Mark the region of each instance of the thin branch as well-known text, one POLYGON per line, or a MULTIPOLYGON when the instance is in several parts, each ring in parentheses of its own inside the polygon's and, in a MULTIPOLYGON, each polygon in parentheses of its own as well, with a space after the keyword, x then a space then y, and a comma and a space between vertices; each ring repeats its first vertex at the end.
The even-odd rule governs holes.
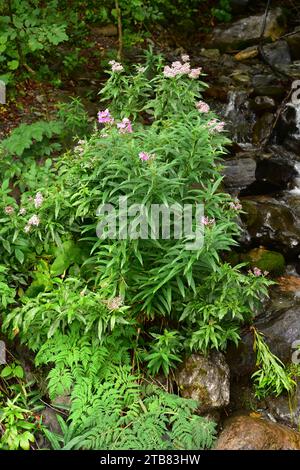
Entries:
POLYGON ((123 34, 122 23, 121 10, 119 6, 119 0, 115 0, 115 6, 117 15, 118 25, 118 42, 119 44, 117 56, 118 60, 121 60, 123 55, 123 34))

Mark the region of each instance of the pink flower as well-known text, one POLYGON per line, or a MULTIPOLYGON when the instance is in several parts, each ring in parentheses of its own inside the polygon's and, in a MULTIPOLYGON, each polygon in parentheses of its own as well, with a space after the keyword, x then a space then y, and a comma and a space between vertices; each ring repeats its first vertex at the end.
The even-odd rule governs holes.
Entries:
POLYGON ((262 275, 262 271, 260 269, 256 267, 254 267, 253 272, 253 274, 257 277, 261 276, 262 275))
POLYGON ((208 104, 203 101, 198 101, 200 102, 196 103, 196 108, 197 108, 199 112, 204 113, 208 113, 210 110, 210 108, 208 104))
POLYGON ((167 78, 174 78, 177 74, 176 70, 168 66, 165 66, 163 72, 164 76, 167 78))
POLYGON ((202 68, 195 68, 191 70, 189 74, 189 77, 193 79, 198 79, 202 71, 202 68))
POLYGON ((37 208, 41 207, 42 204, 44 199, 42 193, 40 192, 38 192, 35 197, 34 200, 34 204, 35 208, 37 208))
POLYGON ((114 122, 114 118, 111 115, 108 109, 104 110, 106 111, 99 111, 98 114, 98 122, 101 123, 108 123, 112 124, 114 122))
POLYGON ((236 198, 235 202, 230 202, 230 204, 229 205, 232 210, 238 211, 242 209, 242 206, 240 202, 236 198))
POLYGON ((117 296, 109 300, 105 300, 104 302, 109 310, 117 310, 123 306, 124 304, 123 300, 121 296, 117 296))
POLYGON ((110 64, 112 68, 112 72, 120 73, 120 72, 124 71, 124 67, 118 62, 114 60, 112 60, 108 63, 110 64))
POLYGON ((190 65, 188 62, 182 63, 179 61, 175 61, 171 64, 171 68, 170 66, 165 66, 163 72, 164 76, 168 78, 173 78, 177 76, 178 75, 188 75, 190 72, 190 65))
POLYGON ((215 224, 215 218, 211 218, 211 219, 205 216, 201 219, 203 225, 206 226, 210 226, 215 224))
POLYGON ((123 119, 121 123, 117 123, 117 127, 118 127, 120 133, 132 133, 133 131, 131 121, 127 118, 123 118, 123 119))
POLYGON ((188 54, 182 54, 181 56, 181 60, 184 62, 189 62, 190 60, 190 58, 188 54))
POLYGON ((207 123, 207 126, 216 132, 222 132, 224 130, 225 122, 219 121, 215 118, 211 120, 207 123))
POLYGON ((24 228, 24 232, 27 233, 31 230, 31 226, 30 225, 26 225, 24 228))
POLYGON ((38 226, 40 224, 40 220, 38 216, 35 213, 28 221, 28 225, 31 226, 38 226))
POLYGON ((19 215, 23 215, 21 216, 26 215, 26 211, 27 212, 25 208, 20 208, 19 213, 19 215))
POLYGON ((252 272, 250 269, 248 272, 250 274, 252 274, 257 277, 264 275, 265 275, 265 276, 269 274, 269 272, 267 271, 262 272, 262 270, 256 267, 254 267, 252 272))
POLYGON ((12 215, 14 213, 14 209, 13 207, 9 205, 10 206, 6 206, 4 209, 5 214, 8 215, 12 215))
POLYGON ((140 160, 144 161, 148 161, 151 157, 148 153, 144 152, 140 152, 139 155, 140 160))

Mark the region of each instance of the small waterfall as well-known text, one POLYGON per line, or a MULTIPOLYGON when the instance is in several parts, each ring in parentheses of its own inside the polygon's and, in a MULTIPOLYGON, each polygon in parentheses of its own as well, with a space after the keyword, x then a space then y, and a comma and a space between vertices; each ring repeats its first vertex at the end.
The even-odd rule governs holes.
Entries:
POLYGON ((226 107, 223 112, 223 115, 231 134, 233 141, 237 143, 242 147, 246 147, 252 142, 252 128, 254 121, 254 114, 249 108, 248 92, 241 90, 232 90, 228 92, 228 102, 226 107))
POLYGON ((229 91, 228 96, 228 103, 227 107, 225 111, 225 117, 230 117, 231 113, 236 111, 236 101, 238 93, 235 91, 229 91))
POLYGON ((294 133, 294 137, 298 139, 300 139, 300 104, 293 104, 293 106, 295 110, 295 118, 296 132, 294 133))
MULTIPOLYGON (((296 163, 295 165, 295 169, 297 173, 297 175, 294 179, 294 188, 289 192, 295 195, 300 195, 300 163, 296 163)), ((300 133, 299 136, 300 138, 300 133)), ((300 129, 299 130, 300 132, 300 129)))

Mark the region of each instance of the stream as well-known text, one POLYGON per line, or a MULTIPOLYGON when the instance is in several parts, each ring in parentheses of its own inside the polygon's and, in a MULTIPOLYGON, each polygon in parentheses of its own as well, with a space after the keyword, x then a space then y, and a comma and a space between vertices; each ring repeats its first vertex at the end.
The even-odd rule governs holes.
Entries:
MULTIPOLYGON (((296 341, 300 340, 300 86, 300 27, 296 24, 289 26, 281 20, 283 14, 279 7, 270 11, 267 18, 262 56, 258 47, 264 13, 260 13, 240 19, 229 25, 220 27, 200 45, 193 57, 195 63, 202 65, 210 87, 203 96, 214 111, 219 114, 226 123, 226 128, 233 142, 224 163, 224 189, 240 199, 244 212, 240 221, 242 232, 239 249, 233 255, 235 262, 249 261, 252 267, 257 266, 269 272, 279 282, 271 291, 271 298, 257 314, 255 325, 264 335, 271 350, 286 364, 291 364, 296 341)), ((240 448, 263 449, 276 447, 282 437, 276 427, 279 423, 298 430, 300 417, 300 395, 299 388, 292 399, 286 396, 257 401, 251 388, 250 377, 255 369, 252 332, 245 330, 240 346, 230 348, 226 356, 230 371, 231 393, 226 415, 239 415, 232 431, 232 422, 226 424, 217 447, 223 449, 240 448), (265 442, 270 429, 256 428, 257 420, 251 421, 251 412, 254 408, 259 415, 267 419, 274 433, 272 442, 265 442), (248 435, 250 427, 255 443, 249 443, 248 435)))

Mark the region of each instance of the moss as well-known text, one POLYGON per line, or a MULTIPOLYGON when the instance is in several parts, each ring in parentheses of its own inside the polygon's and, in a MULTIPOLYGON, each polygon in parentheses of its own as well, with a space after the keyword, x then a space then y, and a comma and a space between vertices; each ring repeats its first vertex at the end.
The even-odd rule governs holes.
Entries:
POLYGON ((285 268, 285 260, 282 254, 274 251, 270 251, 263 248, 257 248, 252 250, 248 253, 242 257, 244 261, 248 262, 252 268, 257 267, 263 271, 267 271, 273 275, 277 276, 282 274, 285 268))

